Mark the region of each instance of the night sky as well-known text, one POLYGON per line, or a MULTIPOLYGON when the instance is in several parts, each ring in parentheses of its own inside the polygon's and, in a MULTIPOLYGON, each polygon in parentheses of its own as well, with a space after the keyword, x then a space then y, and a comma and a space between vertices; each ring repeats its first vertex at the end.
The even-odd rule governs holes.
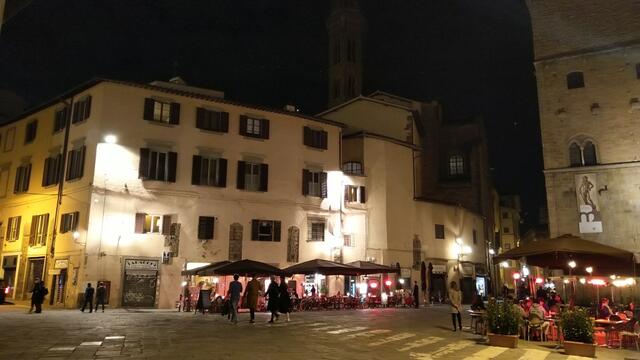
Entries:
MULTIPOLYGON (((139 1, 35 0, 6 23, 0 34, 0 88, 10 89, 35 105, 95 76, 142 82, 166 80, 177 73, 191 85, 223 90, 230 99, 282 108, 285 103, 295 103, 304 113, 315 114, 325 109, 327 93, 327 37, 325 23, 329 10, 328 1, 275 0, 227 1, 139 1)), ((367 23, 364 54, 364 95, 377 89, 420 100, 437 100, 444 104, 446 121, 481 115, 486 123, 495 185, 501 193, 521 194, 527 224, 536 224, 539 205, 544 201, 541 152, 530 23, 525 1, 423 0, 404 1, 364 0, 363 10, 367 23)))

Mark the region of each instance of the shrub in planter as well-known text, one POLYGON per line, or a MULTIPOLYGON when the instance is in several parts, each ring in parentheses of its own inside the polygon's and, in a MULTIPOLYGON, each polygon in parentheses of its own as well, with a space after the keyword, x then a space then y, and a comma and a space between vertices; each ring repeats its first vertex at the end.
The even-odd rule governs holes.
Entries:
POLYGON ((576 308, 575 310, 563 312, 560 317, 560 325, 563 333, 564 341, 565 353, 569 355, 590 356, 595 356, 596 346, 593 340, 593 323, 588 314, 587 309, 581 308, 576 308))
POLYGON ((500 304, 495 301, 495 299, 491 299, 487 307, 486 316, 489 333, 488 335, 490 344, 494 346, 500 346, 513 348, 517 347, 517 343, 520 323, 522 321, 520 313, 516 311, 510 303, 504 302, 500 304))

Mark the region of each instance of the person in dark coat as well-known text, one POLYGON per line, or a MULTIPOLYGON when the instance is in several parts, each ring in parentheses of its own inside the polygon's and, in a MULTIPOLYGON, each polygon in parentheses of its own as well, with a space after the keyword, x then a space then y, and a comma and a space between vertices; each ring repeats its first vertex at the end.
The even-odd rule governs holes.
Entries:
POLYGON ((279 294, 279 312, 287 315, 287 322, 291 321, 290 320, 291 302, 289 293, 289 289, 286 283, 284 275, 280 277, 279 294))
POLYGON ((279 317, 278 313, 279 301, 279 291, 275 276, 272 275, 270 278, 270 283, 266 293, 265 292, 265 297, 267 297, 267 310, 271 312, 271 318, 269 323, 273 323, 275 318, 276 321, 279 317))
POLYGON ((414 281, 413 293, 414 303, 415 308, 419 308, 419 288, 417 282, 418 281, 414 281))
POLYGON ((99 282, 96 291, 96 301, 95 312, 99 311, 98 310, 98 306, 102 304, 102 312, 104 312, 104 307, 106 300, 106 288, 103 282, 99 282))
POLYGON ((89 312, 91 313, 93 310, 93 299, 95 291, 95 290, 91 285, 91 283, 88 283, 84 295, 84 303, 81 309, 82 312, 84 312, 87 304, 89 304, 89 312))
POLYGON ((29 311, 30 314, 35 306, 35 313, 41 313, 42 309, 42 304, 44 300, 44 297, 48 294, 48 290, 44 286, 39 277, 34 278, 34 284, 31 293, 32 293, 31 302, 31 307, 29 311))

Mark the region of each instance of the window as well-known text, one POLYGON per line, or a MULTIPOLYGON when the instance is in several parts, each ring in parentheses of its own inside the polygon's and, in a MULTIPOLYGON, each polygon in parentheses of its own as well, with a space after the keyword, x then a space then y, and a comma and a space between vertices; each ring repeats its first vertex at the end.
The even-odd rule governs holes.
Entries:
POLYGON ((445 229, 443 224, 435 224, 435 238, 438 239, 445 239, 445 229))
POLYGON ((365 187, 363 186, 345 185, 345 192, 344 196, 345 198, 345 202, 351 203, 355 203, 357 202, 361 203, 365 203, 365 187))
POLYGON ((456 155, 451 155, 449 158, 449 170, 448 172, 449 176, 454 177, 464 176, 465 174, 465 169, 464 158, 463 156, 459 154, 454 154, 456 155))
POLYGON ((148 233, 155 234, 169 234, 172 220, 170 215, 163 215, 140 213, 135 213, 135 233, 140 234, 144 234, 148 233))
POLYGON ((54 133, 63 130, 65 127, 66 122, 69 115, 69 108, 70 107, 67 106, 55 111, 54 118, 54 130, 53 128, 54 133))
POLYGON ((79 217, 79 212, 75 212, 62 214, 60 224, 60 233, 66 233, 72 231, 76 231, 77 229, 79 217))
POLYGON ((140 151, 139 178, 146 180, 155 180, 169 182, 176 182, 177 158, 177 153, 173 152, 158 150, 154 150, 147 148, 141 148, 140 151))
POLYGON ((638 79, 640 79, 640 63, 638 63, 635 65, 636 77, 638 79))
POLYGON ((355 241, 353 235, 348 234, 344 234, 346 235, 343 235, 344 245, 346 247, 355 247, 355 241))
POLYGON ((74 149, 68 152, 67 163, 67 169, 66 180, 72 180, 81 178, 83 176, 84 164, 84 160, 86 148, 87 147, 83 146, 74 149))
POLYGON ((15 127, 13 127, 8 129, 5 138, 4 146, 3 148, 4 152, 8 152, 13 150, 14 143, 15 137, 15 131, 16 131, 15 127))
POLYGON ((302 179, 303 183, 302 194, 306 196, 311 196, 325 198, 327 197, 327 174, 326 172, 303 169, 303 174, 302 179))
POLYGON ((583 149, 583 153, 584 165, 587 166, 597 165, 596 150, 595 146, 592 142, 588 141, 584 143, 583 149))
POLYGON ((31 163, 27 164, 20 165, 16 170, 16 175, 14 189, 14 193, 23 193, 28 191, 29 186, 31 167, 31 163))
POLYGON ((472 240, 474 245, 477 245, 477 231, 474 229, 472 232, 472 240))
POLYGON ((252 222, 252 241, 273 241, 278 242, 280 241, 281 223, 280 221, 269 220, 265 220, 254 219, 252 222))
POLYGON ((510 233, 510 228, 508 227, 504 227, 503 230, 504 233, 506 234, 510 233))
POLYGON ((265 119, 260 119, 246 116, 242 115, 240 118, 240 134, 244 136, 267 139, 269 138, 269 120, 265 119))
POLYGON ((582 88, 585 86, 584 83, 584 76, 582 72, 572 72, 566 75, 567 88, 570 89, 582 88))
POLYGON ((0 198, 2 198, 6 196, 8 191, 9 179, 11 165, 10 164, 6 164, 1 166, 0 167, 0 198))
POLYGON ((49 214, 44 214, 40 215, 36 215, 32 217, 29 240, 29 246, 42 246, 46 245, 47 236, 48 228, 48 222, 49 214))
POLYGON ((303 139, 304 145, 320 149, 325 149, 325 151, 328 147, 327 141, 328 137, 327 132, 322 130, 315 130, 305 126, 303 133, 303 139))
POLYGON ((196 115, 196 127, 200 129, 219 132, 228 132, 228 122, 229 114, 226 112, 215 111, 202 108, 197 108, 196 115))
POLYGON ((33 120, 26 125, 25 138, 25 144, 32 143, 35 139, 37 131, 37 120, 33 120))
POLYGON ((596 148, 592 141, 586 141, 582 147, 575 142, 571 143, 569 150, 569 159, 571 167, 590 166, 597 165, 597 159, 596 148))
POLYGON ((198 239, 203 240, 210 240, 214 238, 214 229, 215 217, 205 216, 200 216, 198 223, 198 239))
POLYGON ((570 162, 570 166, 574 167, 577 166, 582 166, 582 152, 579 145, 573 142, 570 146, 569 150, 570 162))
POLYGON ((178 103, 162 101, 149 98, 145 98, 143 119, 147 120, 169 124, 179 124, 180 110, 180 104, 178 103))
POLYGON ((308 241, 324 241, 325 227, 325 221, 322 219, 316 219, 308 221, 308 241))
POLYGON ((238 161, 237 182, 237 188, 240 189, 255 191, 267 191, 268 187, 268 165, 249 161, 238 161))
POLYGON ((19 239, 21 217, 19 216, 16 217, 12 217, 8 218, 8 221, 6 233, 6 241, 15 241, 19 239))
POLYGON ((91 108, 91 96, 88 96, 73 104, 73 112, 72 123, 76 123, 81 122, 85 120, 90 116, 91 108))
POLYGON ((349 161, 351 162, 345 162, 342 167, 343 171, 347 174, 354 175, 363 175, 363 168, 362 163, 353 161, 349 161))
POLYGON ((44 166, 42 184, 43 188, 51 185, 58 184, 61 178, 62 174, 62 155, 60 153, 56 155, 52 155, 45 159, 44 166))
POLYGON ((192 178, 192 185, 203 185, 219 187, 226 187, 227 163, 226 159, 193 155, 192 178))

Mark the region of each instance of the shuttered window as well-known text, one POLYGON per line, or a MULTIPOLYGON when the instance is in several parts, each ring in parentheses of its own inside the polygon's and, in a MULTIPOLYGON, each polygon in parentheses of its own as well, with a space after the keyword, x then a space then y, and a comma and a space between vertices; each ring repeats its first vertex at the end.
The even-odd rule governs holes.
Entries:
POLYGON ((67 163, 67 169, 66 180, 72 180, 81 178, 83 176, 85 153, 87 147, 83 146, 72 150, 68 152, 67 163))
POLYGON ((31 171, 31 163, 27 164, 20 165, 16 170, 16 175, 14 187, 14 193, 20 193, 27 192, 29 188, 30 175, 31 171))
POLYGON ((53 185, 58 184, 62 176, 62 154, 56 154, 58 155, 53 155, 45 159, 43 173, 42 186, 44 187, 53 185))
POLYGON ((240 134, 244 136, 252 137, 256 138, 269 139, 269 127, 270 123, 269 120, 251 117, 244 115, 240 115, 240 134))
POLYGON ((46 245, 47 236, 48 228, 48 224, 49 214, 44 214, 40 215, 36 215, 32 217, 29 239, 29 246, 42 246, 46 245))
POLYGON ((327 198, 327 174, 326 172, 303 169, 302 178, 303 185, 302 192, 303 195, 308 196, 327 198))
POLYGON ((79 215, 78 211, 74 212, 62 214, 60 222, 60 228, 59 232, 62 233, 66 233, 72 231, 76 231, 78 226, 79 215))
POLYGON ((226 187, 227 169, 227 160, 222 158, 209 157, 197 155, 193 155, 192 174, 192 185, 202 185, 220 187, 226 187))
POLYGON ((135 233, 140 234, 152 233, 153 234, 162 234, 169 235, 172 221, 171 215, 146 214, 147 213, 135 213, 135 233))
POLYGON ((307 241, 314 242, 321 241, 325 241, 325 230, 326 224, 323 219, 313 219, 308 221, 308 236, 307 241))
POLYGON ((198 223, 198 239, 203 240, 210 240, 214 238, 214 229, 215 217, 205 216, 200 216, 198 223))
POLYGON ((342 169, 343 167, 343 172, 350 175, 362 175, 364 174, 362 164, 361 162, 350 161, 344 163, 342 169))
POLYGON ((268 165, 249 161, 238 161, 237 182, 237 188, 252 191, 261 191, 265 192, 268 191, 268 165))
POLYGON ((254 219, 252 222, 252 241, 269 241, 280 242, 281 232, 281 221, 269 220, 254 219))
POLYGON ((150 98, 145 98, 143 118, 146 120, 176 125, 179 124, 180 114, 180 103, 162 101, 150 98))
POLYGON ((346 185, 345 188, 345 195, 344 193, 345 202, 350 203, 365 203, 366 201, 365 186, 346 185))
POLYGON ((37 127, 38 123, 37 120, 33 120, 26 125, 25 134, 25 145, 34 141, 37 133, 37 127))
POLYGON ((21 216, 16 216, 18 217, 12 217, 8 218, 8 222, 6 232, 6 241, 16 241, 19 239, 21 220, 21 216))
POLYGON ((435 224, 435 238, 438 239, 445 239, 445 229, 443 224, 435 224))
POLYGON ((328 136, 328 132, 321 130, 316 130, 305 126, 303 129, 303 139, 304 145, 312 147, 319 149, 324 149, 326 150, 328 146, 327 142, 328 136))
POLYGON ((177 153, 157 150, 153 150, 148 148, 140 148, 139 178, 146 180, 153 180, 169 182, 176 182, 177 160, 177 153))
POLYGON ((69 115, 69 108, 70 107, 66 106, 56 111, 54 115, 54 130, 53 128, 54 133, 63 130, 65 127, 65 125, 69 115))
POLYGON ((91 96, 87 96, 81 100, 74 103, 73 108, 72 123, 78 123, 83 121, 90 117, 91 109, 91 100, 92 100, 91 96))
POLYGON ((196 127, 200 129, 219 132, 228 132, 228 124, 229 114, 226 112, 215 111, 202 108, 197 108, 196 113, 196 127))

